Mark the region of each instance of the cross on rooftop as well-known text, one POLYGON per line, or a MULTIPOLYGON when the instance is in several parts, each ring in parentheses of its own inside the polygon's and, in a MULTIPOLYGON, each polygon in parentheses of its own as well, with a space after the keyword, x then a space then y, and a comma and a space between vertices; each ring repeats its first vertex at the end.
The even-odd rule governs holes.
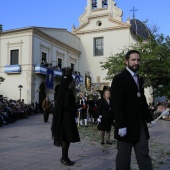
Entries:
POLYGON ((132 10, 129 10, 133 12, 133 18, 135 18, 135 11, 139 10, 137 9, 135 9, 134 5, 132 10))

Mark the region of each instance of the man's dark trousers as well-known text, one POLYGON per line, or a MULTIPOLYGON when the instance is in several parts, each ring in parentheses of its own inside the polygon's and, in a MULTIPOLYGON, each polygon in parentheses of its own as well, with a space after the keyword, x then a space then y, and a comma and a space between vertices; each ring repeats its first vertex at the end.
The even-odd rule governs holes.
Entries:
POLYGON ((45 109, 43 112, 44 120, 44 122, 48 122, 49 114, 49 109, 45 109))
POLYGON ((144 126, 141 126, 140 133, 140 138, 139 142, 135 143, 126 142, 118 141, 117 146, 118 152, 116 158, 116 170, 130 170, 130 166, 131 158, 132 147, 134 147, 134 149, 136 157, 138 164, 140 170, 153 170, 152 166, 152 162, 150 157, 149 155, 148 140, 146 134, 146 132, 144 126))

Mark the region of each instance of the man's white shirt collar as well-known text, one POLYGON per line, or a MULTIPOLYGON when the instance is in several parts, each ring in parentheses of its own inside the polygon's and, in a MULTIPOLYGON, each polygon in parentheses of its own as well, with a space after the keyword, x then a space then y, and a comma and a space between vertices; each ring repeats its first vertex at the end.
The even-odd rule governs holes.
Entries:
POLYGON ((133 78, 136 73, 132 71, 127 67, 126 68, 130 73, 132 76, 133 78))

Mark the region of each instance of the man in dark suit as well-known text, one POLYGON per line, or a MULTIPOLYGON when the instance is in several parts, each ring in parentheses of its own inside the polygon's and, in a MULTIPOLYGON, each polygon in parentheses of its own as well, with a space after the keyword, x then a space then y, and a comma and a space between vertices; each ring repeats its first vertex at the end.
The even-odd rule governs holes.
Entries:
POLYGON ((42 105, 44 120, 44 122, 48 122, 49 116, 50 107, 49 109, 50 104, 49 99, 49 98, 47 95, 46 97, 43 101, 42 105))
POLYGON ((138 70, 140 65, 140 53, 135 50, 130 50, 125 57, 126 68, 120 73, 114 77, 112 82, 111 89, 112 106, 115 119, 115 132, 114 136, 117 141, 117 147, 118 151, 116 157, 116 170, 130 170, 131 152, 133 146, 138 164, 140 170, 152 170, 152 163, 151 159, 149 155, 149 151, 148 144, 149 134, 147 126, 147 123, 152 123, 153 119, 149 111, 148 105, 146 101, 146 98, 144 94, 144 83, 142 78, 137 75, 138 70))

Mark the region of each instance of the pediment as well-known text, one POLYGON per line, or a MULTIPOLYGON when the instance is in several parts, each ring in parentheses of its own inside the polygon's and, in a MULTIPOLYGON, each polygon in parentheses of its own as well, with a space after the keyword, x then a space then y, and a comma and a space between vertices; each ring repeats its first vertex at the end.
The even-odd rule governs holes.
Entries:
POLYGON ((130 24, 122 22, 122 21, 117 20, 110 17, 109 14, 105 14, 105 15, 96 16, 90 17, 88 17, 87 21, 82 24, 77 28, 73 30, 72 31, 73 34, 82 34, 90 32, 96 32, 109 30, 120 29, 128 29, 130 28, 130 24))

